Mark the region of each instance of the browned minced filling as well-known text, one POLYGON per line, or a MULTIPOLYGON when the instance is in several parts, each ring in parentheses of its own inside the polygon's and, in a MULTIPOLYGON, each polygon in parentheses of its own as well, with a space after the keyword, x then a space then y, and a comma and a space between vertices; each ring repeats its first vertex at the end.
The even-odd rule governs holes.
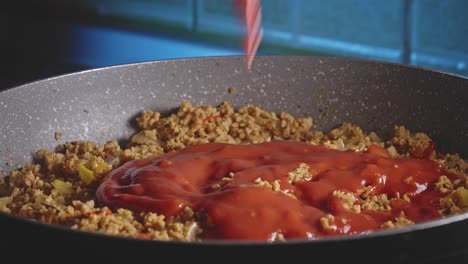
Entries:
MULTIPOLYGON (((128 145, 122 147, 114 140, 101 145, 85 141, 68 142, 58 145, 55 151, 41 150, 37 152, 38 163, 30 165, 13 172, 4 180, 0 176, 0 211, 31 218, 45 222, 69 226, 74 229, 150 239, 191 241, 200 240, 203 234, 203 212, 194 212, 189 206, 176 216, 169 217, 151 212, 142 212, 136 213, 126 209, 111 210, 96 203, 95 190, 112 170, 131 160, 156 157, 173 150, 179 150, 192 145, 214 142, 240 144, 269 142, 273 140, 290 140, 325 146, 342 151, 351 150, 359 152, 366 151, 370 145, 376 144, 386 148, 389 155, 396 158, 422 157, 437 161, 445 171, 459 175, 453 180, 447 175, 442 175, 433 185, 434 190, 444 195, 439 204, 439 213, 444 216, 462 212, 468 208, 468 163, 456 154, 441 154, 434 151, 431 146, 432 141, 425 133, 413 133, 401 126, 395 126, 394 136, 387 140, 383 140, 373 132, 366 133, 358 127, 349 123, 327 132, 316 131, 312 130, 312 118, 306 117, 296 118, 286 113, 270 113, 250 104, 235 111, 227 102, 217 107, 204 105, 194 106, 187 102, 183 102, 175 114, 163 118, 158 112, 144 112, 136 120, 141 130, 131 138, 128 145)), ((392 209, 391 198, 381 195, 372 195, 370 190, 363 188, 356 196, 339 190, 334 191, 331 195, 343 201, 343 205, 351 211, 358 214, 364 210, 387 211, 392 209)), ((310 178, 308 167, 302 164, 289 172, 288 176, 291 183, 310 178)), ((381 228, 391 228, 414 223, 402 214, 394 219, 383 224, 381 228)), ((283 192, 277 182, 270 182, 258 177, 254 183, 275 192, 283 192)), ((328 214, 319 221, 324 230, 331 227, 336 216, 328 214)), ((220 188, 233 176, 227 175, 219 183, 213 184, 212 189, 220 188)), ((271 240, 284 240, 282 233, 277 233, 271 240)), ((403 192, 400 199, 411 202, 411 198, 403 192)), ((283 193, 294 199, 294 194, 283 193)), ((406 180, 411 183, 411 178, 406 180)))

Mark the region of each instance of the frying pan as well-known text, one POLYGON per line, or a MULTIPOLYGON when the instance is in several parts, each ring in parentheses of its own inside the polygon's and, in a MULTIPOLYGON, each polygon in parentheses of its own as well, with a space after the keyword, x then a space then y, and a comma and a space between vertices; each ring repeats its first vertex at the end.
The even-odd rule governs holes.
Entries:
MULTIPOLYGON (((257 58, 251 71, 245 71, 243 57, 234 56, 184 59, 129 64, 69 74, 24 85, 0 93, 0 166, 4 174, 31 161, 36 150, 43 148, 53 149, 55 145, 68 141, 91 140, 102 143, 109 139, 119 139, 123 143, 136 130, 132 121, 140 111, 149 109, 169 113, 174 111, 183 99, 196 104, 219 104, 226 99, 236 107, 252 103, 274 112, 285 111, 297 116, 306 115, 314 116, 314 129, 327 130, 347 121, 360 125, 366 132, 374 131, 387 138, 395 125, 406 125, 410 130, 427 132, 438 143, 437 151, 457 152, 466 158, 468 147, 468 79, 440 72, 394 64, 333 58, 290 56, 265 56, 257 58), (55 131, 63 134, 58 142, 54 137, 55 131), (228 87, 236 87, 237 93, 228 93, 228 87)), ((334 237, 311 241, 293 241, 285 243, 269 243, 228 241, 207 241, 199 243, 152 241, 123 238, 71 230, 67 228, 39 223, 22 218, 0 213, 0 245, 13 249, 19 247, 25 254, 14 255, 17 260, 32 257, 54 262, 77 261, 135 262, 140 261, 192 261, 199 262, 249 261, 258 256, 263 261, 299 261, 337 263, 344 261, 364 263, 430 263, 466 261, 468 257, 468 213, 394 230, 386 230, 363 235, 334 237)))

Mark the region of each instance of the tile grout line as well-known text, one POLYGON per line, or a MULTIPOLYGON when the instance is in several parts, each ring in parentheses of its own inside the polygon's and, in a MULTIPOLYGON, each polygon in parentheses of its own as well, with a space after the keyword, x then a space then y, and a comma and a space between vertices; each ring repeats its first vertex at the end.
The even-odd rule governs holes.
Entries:
POLYGON ((191 31, 193 32, 197 32, 198 30, 199 24, 198 26, 199 14, 199 9, 201 4, 199 0, 191 0, 189 4, 190 5, 191 5, 192 12, 192 16, 191 31))
POLYGON ((293 3, 292 8, 290 15, 290 21, 293 31, 292 29, 291 39, 291 43, 293 43, 293 46, 298 46, 299 40, 299 36, 301 31, 300 20, 300 10, 301 0, 292 0, 291 2, 293 3))
POLYGON ((412 44, 412 24, 412 20, 413 0, 404 0, 403 3, 403 23, 402 28, 403 26, 402 35, 402 61, 404 64, 408 64, 411 62, 412 44))

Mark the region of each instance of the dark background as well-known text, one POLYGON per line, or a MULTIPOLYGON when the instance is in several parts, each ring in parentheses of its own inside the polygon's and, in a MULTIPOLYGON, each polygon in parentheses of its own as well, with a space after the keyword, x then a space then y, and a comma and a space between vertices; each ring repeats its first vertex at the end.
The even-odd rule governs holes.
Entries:
MULTIPOLYGON (((112 65, 152 60, 191 57, 242 54, 241 42, 244 31, 231 0, 51 0, 33 1, 20 0, 4 5, 0 11, 0 28, 2 39, 0 46, 2 62, 0 78, 0 90, 32 81, 70 72, 112 65)), ((265 35, 259 50, 259 54, 279 54, 340 56, 409 64, 468 76, 468 1, 460 0, 326 0, 262 0, 265 35)))

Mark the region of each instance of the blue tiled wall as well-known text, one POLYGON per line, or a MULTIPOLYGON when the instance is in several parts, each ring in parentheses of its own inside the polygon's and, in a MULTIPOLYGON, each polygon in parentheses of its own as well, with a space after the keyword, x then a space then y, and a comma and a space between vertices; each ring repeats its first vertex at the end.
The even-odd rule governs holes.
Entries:
MULTIPOLYGON (((262 0, 263 11, 264 43, 271 43, 306 51, 314 51, 328 54, 410 64, 443 70, 468 76, 468 1, 460 0, 262 0)), ((194 33, 212 33, 220 37, 229 36, 241 37, 245 31, 236 13, 232 0, 117 0, 115 1, 98 1, 101 14, 126 16, 140 19, 145 18, 180 25, 194 33)), ((260 45, 260 53, 269 53, 264 45, 260 45)))
POLYGON ((314 48, 342 55, 349 55, 381 60, 396 61, 402 61, 402 23, 403 19, 402 4, 402 0, 386 1, 364 0, 350 0, 346 1, 338 0, 331 0, 325 1, 316 0, 312 1, 303 1, 301 9, 300 38, 301 44, 307 47, 314 48))
POLYGON ((412 9, 411 38, 412 47, 411 63, 415 65, 419 65, 432 68, 436 67, 447 71, 463 73, 468 75, 468 1, 460 0, 447 0, 443 1, 437 0, 416 0, 412 9))
POLYGON ((89 5, 95 5, 99 13, 104 16, 108 15, 142 19, 151 20, 159 20, 179 25, 191 29, 193 26, 193 10, 195 1, 189 0, 110 0, 112 1, 106 0, 88 0, 89 5))
POLYGON ((244 32, 241 22, 235 14, 236 11, 234 7, 234 4, 229 1, 207 0, 198 0, 196 10, 197 22, 193 30, 204 32, 202 31, 211 32, 222 34, 231 34, 238 35, 244 32))

